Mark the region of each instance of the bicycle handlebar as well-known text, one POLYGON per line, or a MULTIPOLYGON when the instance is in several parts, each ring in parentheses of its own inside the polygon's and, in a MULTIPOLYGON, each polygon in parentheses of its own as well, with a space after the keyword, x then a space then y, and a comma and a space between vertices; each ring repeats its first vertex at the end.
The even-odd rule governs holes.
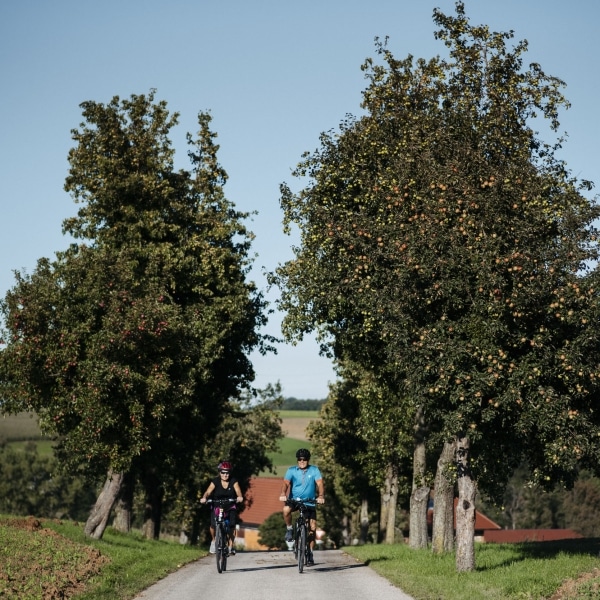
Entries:
POLYGON ((234 499, 207 499, 205 504, 211 504, 223 507, 225 507, 230 504, 232 505, 232 506, 238 502, 234 499))
MULTIPOLYGON (((291 504, 289 503, 306 506, 309 504, 316 503, 316 498, 300 499, 302 498, 288 498, 286 501, 287 504, 291 504)), ((314 506, 310 506, 311 509, 314 506)))

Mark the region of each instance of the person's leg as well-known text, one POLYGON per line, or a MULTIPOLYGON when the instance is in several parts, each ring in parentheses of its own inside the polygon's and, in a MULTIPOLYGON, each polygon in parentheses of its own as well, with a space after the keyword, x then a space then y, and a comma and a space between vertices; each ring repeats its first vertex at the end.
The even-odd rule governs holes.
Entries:
POLYGON ((216 524, 215 515, 213 510, 211 510, 211 516, 210 525, 209 529, 211 537, 211 543, 210 547, 209 552, 213 553, 216 551, 215 548, 215 530, 216 524))
POLYGON ((236 514, 237 514, 235 510, 231 510, 229 513, 229 548, 230 554, 235 554, 235 550, 234 546, 236 533, 236 514))
POLYGON ((308 533, 309 547, 311 551, 314 549, 316 538, 316 519, 312 518, 310 518, 310 528, 308 533))
POLYGON ((286 504, 283 508, 283 516, 286 527, 285 541, 289 543, 293 542, 292 514, 292 508, 286 504))

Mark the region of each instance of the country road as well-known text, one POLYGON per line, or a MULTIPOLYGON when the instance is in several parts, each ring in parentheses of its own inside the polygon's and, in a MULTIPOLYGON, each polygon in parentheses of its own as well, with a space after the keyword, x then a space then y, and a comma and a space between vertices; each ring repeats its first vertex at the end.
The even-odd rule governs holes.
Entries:
POLYGON ((186 566, 162 580, 137 596, 134 600, 194 600, 219 597, 238 600, 313 600, 317 598, 342 598, 346 600, 412 600, 412 598, 393 586, 367 566, 339 550, 315 551, 315 567, 306 567, 301 575, 291 552, 241 552, 229 559, 226 572, 218 574, 213 554, 186 566))

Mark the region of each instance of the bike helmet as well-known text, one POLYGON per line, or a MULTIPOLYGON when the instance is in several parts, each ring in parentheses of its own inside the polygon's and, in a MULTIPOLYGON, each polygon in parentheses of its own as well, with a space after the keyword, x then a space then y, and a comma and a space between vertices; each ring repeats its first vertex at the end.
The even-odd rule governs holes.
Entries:
POLYGON ((232 467, 230 462, 228 461, 221 461, 218 466, 218 470, 219 472, 224 471, 230 471, 232 467))
POLYGON ((304 448, 302 448, 298 450, 297 449, 296 456, 297 459, 304 458, 308 460, 310 459, 311 455, 311 454, 309 450, 304 448))

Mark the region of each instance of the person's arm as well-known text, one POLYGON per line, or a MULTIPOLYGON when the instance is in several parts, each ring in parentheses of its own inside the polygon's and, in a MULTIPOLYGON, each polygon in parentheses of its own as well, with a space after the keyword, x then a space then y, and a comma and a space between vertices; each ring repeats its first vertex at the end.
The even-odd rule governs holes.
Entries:
POLYGON ((206 503, 208 497, 213 491, 215 487, 214 483, 212 481, 200 500, 201 503, 206 503))
POLYGON ((238 482, 236 481, 234 484, 234 491, 236 492, 237 496, 236 501, 239 503, 243 502, 243 498, 242 494, 241 489, 238 482))
POLYGON ((316 480, 317 494, 317 503, 319 504, 323 504, 325 503, 324 492, 324 485, 322 477, 321 479, 316 480))
POLYGON ((282 485, 282 489, 279 500, 285 502, 288 498, 289 491, 290 485, 290 481, 286 479, 284 479, 282 485))

